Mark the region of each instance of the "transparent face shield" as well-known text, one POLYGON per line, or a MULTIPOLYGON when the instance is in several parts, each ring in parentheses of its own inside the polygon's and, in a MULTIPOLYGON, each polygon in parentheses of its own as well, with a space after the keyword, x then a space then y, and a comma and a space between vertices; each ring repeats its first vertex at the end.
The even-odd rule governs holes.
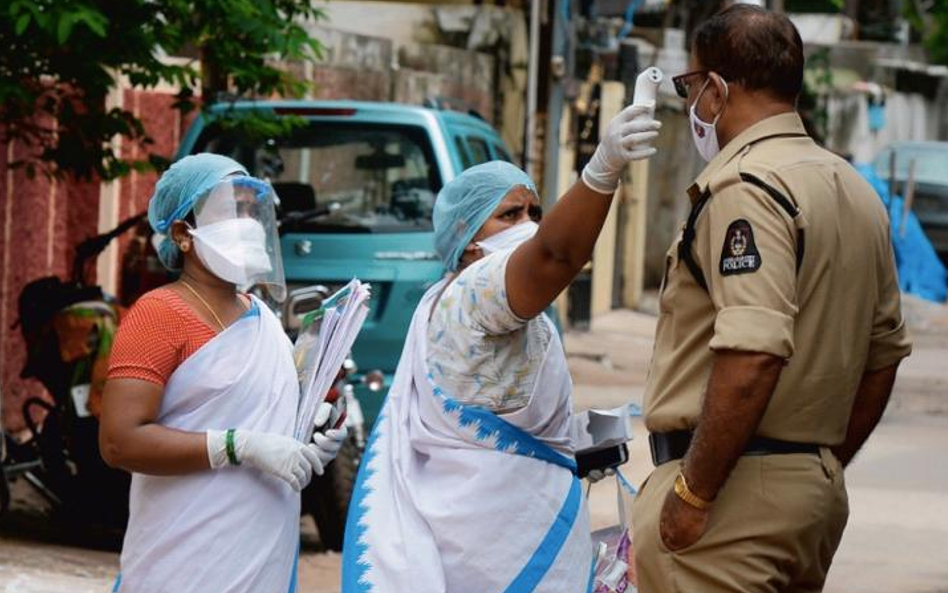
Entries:
POLYGON ((234 283, 240 290, 248 290, 255 286, 263 286, 274 300, 281 302, 286 298, 286 287, 275 210, 275 193, 270 184, 252 177, 240 176, 226 179, 216 185, 205 195, 197 199, 193 209, 196 225, 191 233, 195 240, 195 253, 208 270, 223 280, 234 283))

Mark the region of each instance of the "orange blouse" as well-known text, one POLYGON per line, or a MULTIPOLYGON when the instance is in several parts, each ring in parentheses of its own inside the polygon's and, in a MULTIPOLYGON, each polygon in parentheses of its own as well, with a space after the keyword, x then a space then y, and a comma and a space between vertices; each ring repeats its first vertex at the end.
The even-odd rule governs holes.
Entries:
POLYGON ((126 378, 144 380, 164 387, 174 370, 215 336, 216 332, 195 314, 187 303, 173 290, 163 287, 148 292, 138 299, 121 322, 111 351, 108 374, 108 379, 126 378))

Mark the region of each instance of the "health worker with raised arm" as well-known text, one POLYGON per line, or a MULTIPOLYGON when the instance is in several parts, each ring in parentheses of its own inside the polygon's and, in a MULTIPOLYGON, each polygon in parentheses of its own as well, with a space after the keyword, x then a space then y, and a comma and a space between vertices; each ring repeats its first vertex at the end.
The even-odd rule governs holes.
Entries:
POLYGON ((181 159, 160 177, 148 207, 149 221, 155 232, 164 235, 158 252, 163 265, 181 273, 177 281, 143 295, 130 310, 117 332, 104 393, 100 432, 101 453, 108 465, 132 471, 129 520, 121 556, 121 573, 114 590, 124 593, 192 592, 283 593, 295 591, 299 535, 300 491, 335 455, 345 435, 345 428, 319 436, 309 445, 293 437, 300 391, 290 343, 276 317, 261 300, 240 291, 252 285, 264 285, 280 301, 286 294, 276 226, 273 187, 250 176, 241 164, 220 155, 200 154, 181 159))
POLYGON ((615 117, 582 176, 541 222, 539 198, 531 178, 508 162, 489 162, 467 170, 446 185, 437 197, 433 217, 436 249, 450 274, 426 293, 416 311, 393 383, 367 449, 350 507, 343 556, 342 593, 500 593, 508 590, 541 593, 583 593, 590 584, 592 560, 589 520, 570 441, 571 383, 564 351, 554 325, 544 312, 587 263, 609 210, 622 171, 630 161, 649 157, 656 151, 648 145, 660 129, 649 107, 631 106, 615 117))

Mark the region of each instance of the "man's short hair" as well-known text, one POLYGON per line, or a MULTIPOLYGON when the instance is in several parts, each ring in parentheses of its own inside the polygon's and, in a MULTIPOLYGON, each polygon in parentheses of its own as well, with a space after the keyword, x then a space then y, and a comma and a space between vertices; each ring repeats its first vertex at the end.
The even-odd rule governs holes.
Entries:
POLYGON ((692 50, 702 68, 716 72, 728 82, 739 83, 749 90, 767 90, 780 99, 794 102, 802 90, 804 65, 803 44, 797 29, 788 17, 752 5, 738 4, 725 9, 700 25, 694 32, 692 50))

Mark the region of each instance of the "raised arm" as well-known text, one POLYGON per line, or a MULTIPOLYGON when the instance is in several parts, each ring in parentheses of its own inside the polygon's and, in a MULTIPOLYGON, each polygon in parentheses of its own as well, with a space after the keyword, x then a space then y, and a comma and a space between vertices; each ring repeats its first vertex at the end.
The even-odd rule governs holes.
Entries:
POLYGON ((636 116, 651 113, 650 107, 630 106, 618 114, 610 123, 603 139, 579 180, 563 195, 554 207, 544 218, 535 237, 523 244, 511 255, 506 274, 506 286, 510 305, 515 314, 524 319, 532 318, 543 312, 570 283, 592 256, 593 248, 608 214, 621 172, 630 161, 648 158, 656 151, 648 145, 658 134, 660 123, 652 119, 633 121, 636 116))

